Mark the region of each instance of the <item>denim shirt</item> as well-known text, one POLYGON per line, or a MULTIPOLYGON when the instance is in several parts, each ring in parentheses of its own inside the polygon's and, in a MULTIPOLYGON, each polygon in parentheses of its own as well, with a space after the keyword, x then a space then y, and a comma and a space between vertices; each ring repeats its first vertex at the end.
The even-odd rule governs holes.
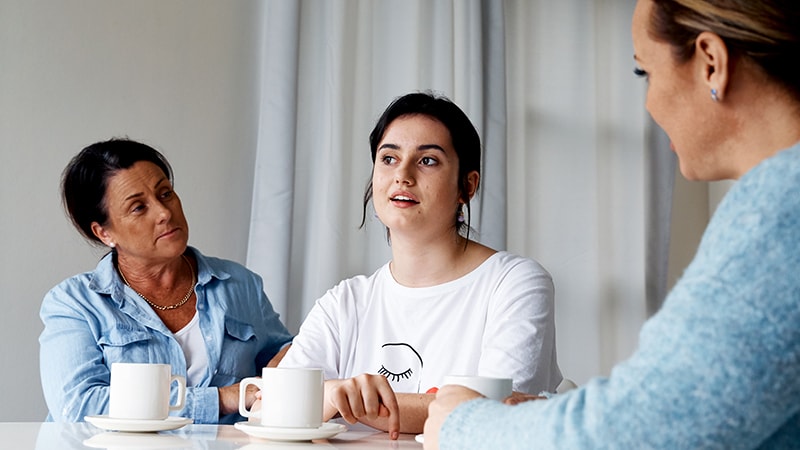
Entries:
MULTIPOLYGON (((95 270, 69 278, 52 289, 44 298, 40 313, 44 326, 40 339, 40 369, 44 396, 50 412, 48 420, 75 422, 83 420, 86 415, 108 415, 110 371, 113 362, 146 362, 171 364, 173 374, 186 376, 187 368, 183 351, 173 334, 163 323, 148 304, 121 280, 114 266, 112 255, 108 254, 98 264, 95 270)), ((194 419, 195 423, 232 423, 243 418, 237 414, 219 417, 218 387, 232 385, 243 378, 260 374, 260 370, 292 337, 280 320, 264 292, 261 277, 235 262, 205 256, 195 249, 188 247, 197 260, 198 281, 195 287, 197 312, 208 355, 208 368, 196 386, 187 387, 186 406, 173 414, 194 419)), ((177 389, 173 386, 173 405, 177 389)))

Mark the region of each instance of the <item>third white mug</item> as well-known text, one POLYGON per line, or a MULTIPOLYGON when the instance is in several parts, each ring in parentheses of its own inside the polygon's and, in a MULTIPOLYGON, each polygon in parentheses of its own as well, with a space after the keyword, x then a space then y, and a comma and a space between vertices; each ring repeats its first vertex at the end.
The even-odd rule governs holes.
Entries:
POLYGON ((252 377, 243 379, 240 383, 240 393, 239 406, 240 414, 246 417, 260 417, 261 425, 269 427, 292 428, 319 428, 322 424, 324 385, 323 373, 321 369, 291 368, 263 368, 261 378, 252 377), (261 410, 256 412, 246 409, 245 401, 246 389, 248 385, 256 385, 262 392, 261 410))
POLYGON ((512 394, 512 378, 500 378, 480 376, 449 375, 444 377, 443 384, 448 384, 461 385, 476 391, 489 398, 496 400, 502 400, 512 394))

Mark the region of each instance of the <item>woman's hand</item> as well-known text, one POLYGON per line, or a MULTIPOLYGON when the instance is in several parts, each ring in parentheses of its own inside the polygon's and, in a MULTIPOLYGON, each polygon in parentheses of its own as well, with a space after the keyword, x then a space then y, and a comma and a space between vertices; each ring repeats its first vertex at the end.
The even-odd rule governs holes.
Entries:
POLYGON ((424 448, 427 450, 435 450, 439 448, 439 432, 448 415, 457 407, 461 404, 467 401, 483 397, 483 396, 475 391, 465 387, 457 385, 446 385, 438 390, 435 400, 429 405, 428 416, 424 426, 424 448))
POLYGON ((355 423, 362 419, 368 420, 383 417, 388 419, 388 431, 391 439, 397 439, 399 435, 400 423, 398 401, 387 379, 380 375, 363 374, 352 378, 346 379, 329 380, 325 382, 324 391, 324 409, 323 414, 326 421, 333 417, 338 413, 349 423, 355 423))
POLYGON ((530 401, 537 400, 545 400, 546 397, 530 394, 526 394, 514 391, 511 396, 507 397, 503 400, 503 403, 509 405, 516 405, 530 401))
MULTIPOLYGON (((218 388, 219 398, 219 412, 220 416, 239 412, 239 398, 240 384, 236 383, 232 385, 218 388)), ((258 388, 253 385, 248 385, 245 397, 245 405, 247 409, 251 409, 256 398, 255 394, 258 392, 258 388)))

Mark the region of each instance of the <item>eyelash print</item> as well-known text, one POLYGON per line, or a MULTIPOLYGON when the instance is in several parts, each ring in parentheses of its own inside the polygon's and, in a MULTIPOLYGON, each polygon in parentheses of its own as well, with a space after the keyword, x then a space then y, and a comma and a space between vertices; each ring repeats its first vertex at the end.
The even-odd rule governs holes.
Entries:
POLYGON ((391 381, 398 382, 402 379, 409 379, 413 373, 411 368, 399 374, 396 374, 388 370, 382 365, 380 369, 378 370, 378 374, 382 375, 391 381))
POLYGON ((638 67, 635 67, 633 70, 634 75, 638 77, 647 77, 648 73, 644 70, 638 67))

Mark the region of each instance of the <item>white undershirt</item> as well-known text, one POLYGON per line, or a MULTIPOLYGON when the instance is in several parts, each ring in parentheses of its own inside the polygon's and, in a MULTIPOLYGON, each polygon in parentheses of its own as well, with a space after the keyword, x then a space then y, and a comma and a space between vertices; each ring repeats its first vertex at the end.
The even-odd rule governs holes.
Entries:
POLYGON ((187 386, 196 386, 207 369, 208 363, 208 358, 204 340, 199 324, 199 316, 196 311, 195 314, 189 323, 180 330, 173 334, 181 347, 185 356, 187 369, 187 386))

